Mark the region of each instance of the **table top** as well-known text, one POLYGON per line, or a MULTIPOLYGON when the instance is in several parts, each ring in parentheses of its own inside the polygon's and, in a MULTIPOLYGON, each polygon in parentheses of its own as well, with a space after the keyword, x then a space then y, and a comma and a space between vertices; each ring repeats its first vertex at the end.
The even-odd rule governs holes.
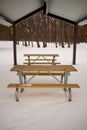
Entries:
POLYGON ((60 55, 56 54, 24 54, 24 56, 54 56, 58 57, 60 55))
POLYGON ((51 72, 52 71, 59 72, 59 71, 63 72, 61 71, 66 72, 73 72, 78 70, 72 65, 28 65, 30 66, 26 65, 16 65, 12 67, 10 71, 22 72, 25 71, 45 71, 43 72, 47 71, 51 72))

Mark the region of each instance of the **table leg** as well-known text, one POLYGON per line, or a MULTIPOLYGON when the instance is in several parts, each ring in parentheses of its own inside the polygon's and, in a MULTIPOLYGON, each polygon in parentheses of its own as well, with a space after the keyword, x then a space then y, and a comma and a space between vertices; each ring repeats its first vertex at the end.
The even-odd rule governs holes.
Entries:
MULTIPOLYGON (((64 84, 67 84, 68 81, 68 77, 69 73, 68 72, 64 72, 64 84)), ((67 90, 65 87, 64 89, 65 93, 67 90)))
POLYGON ((26 75, 24 75, 24 83, 26 83, 26 75))
MULTIPOLYGON (((16 88, 15 93, 15 97, 16 101, 19 101, 19 88, 16 88)), ((18 72, 18 73, 20 84, 23 84, 23 77, 21 72, 18 72)), ((23 92, 24 90, 22 87, 20 92, 23 92)))
MULTIPOLYGON (((64 84, 67 84, 68 80, 68 78, 69 72, 64 72, 64 84)), ((69 96, 68 102, 69 101, 73 100, 72 99, 72 93, 71 88, 68 88, 69 96)), ((64 89, 65 93, 67 91, 65 87, 64 89)))
MULTIPOLYGON (((23 84, 23 76, 21 72, 18 72, 20 84, 23 84)), ((21 88, 20 90, 21 94, 24 90, 24 88, 21 88)))

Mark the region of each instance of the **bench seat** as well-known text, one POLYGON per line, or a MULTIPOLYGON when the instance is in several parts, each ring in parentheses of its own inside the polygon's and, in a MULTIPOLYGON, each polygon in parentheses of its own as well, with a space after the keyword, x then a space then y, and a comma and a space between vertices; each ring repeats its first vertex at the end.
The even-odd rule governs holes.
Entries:
POLYGON ((51 74, 56 75, 64 75, 64 72, 59 71, 61 72, 55 72, 55 71, 48 73, 50 72, 45 72, 43 71, 39 72, 39 73, 36 71, 29 71, 31 72, 27 71, 23 71, 22 74, 25 75, 33 75, 37 73, 38 73, 37 75, 37 76, 40 75, 47 75, 51 74))
POLYGON ((68 88, 69 93, 69 97, 68 101, 71 101, 72 99, 71 88, 79 88, 81 87, 77 84, 22 84, 24 85, 16 84, 10 84, 9 83, 8 88, 16 88, 15 97, 17 102, 18 100, 19 102, 19 98, 18 94, 19 90, 18 92, 19 88, 23 88, 21 89, 26 88, 68 88))
POLYGON ((22 84, 24 85, 16 84, 10 84, 9 83, 8 88, 79 88, 81 87, 77 84, 22 84))

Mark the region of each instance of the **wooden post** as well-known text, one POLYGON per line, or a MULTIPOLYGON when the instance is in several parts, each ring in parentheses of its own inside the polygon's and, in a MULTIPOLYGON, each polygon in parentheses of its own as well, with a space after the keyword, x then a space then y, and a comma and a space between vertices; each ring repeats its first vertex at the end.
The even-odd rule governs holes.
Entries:
POLYGON ((16 48, 16 28, 14 23, 13 26, 13 55, 14 61, 14 65, 17 65, 17 61, 16 48))
POLYGON ((76 41, 77 36, 76 38, 77 28, 77 24, 75 24, 74 27, 74 38, 73 51, 73 63, 75 66, 76 62, 76 45, 77 39, 76 41))

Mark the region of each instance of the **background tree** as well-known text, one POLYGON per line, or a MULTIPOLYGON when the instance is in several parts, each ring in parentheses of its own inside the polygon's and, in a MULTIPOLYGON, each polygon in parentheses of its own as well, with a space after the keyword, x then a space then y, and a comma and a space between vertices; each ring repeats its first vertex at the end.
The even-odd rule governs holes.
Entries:
MULTIPOLYGON (((37 43, 37 47, 40 47, 40 42, 43 42, 43 47, 47 47, 47 42, 49 45, 49 41, 50 42, 55 44, 55 47, 62 46, 60 47, 65 47, 65 45, 66 43, 69 48, 73 43, 74 41, 74 26, 70 24, 65 22, 46 15, 44 15, 43 11, 41 11, 24 20, 16 25, 16 30, 17 36, 16 34, 17 44, 19 44, 19 41, 22 41, 22 44, 27 47, 28 46, 29 46, 31 42, 32 48, 35 40, 37 43)), ((13 31, 12 27, 8 27, 1 25, 0 26, 0 40, 12 40, 13 38, 13 31)), ((78 43, 83 42, 87 42, 87 25, 83 25, 85 26, 77 26, 77 31, 76 33, 77 37, 77 41, 78 43)))

